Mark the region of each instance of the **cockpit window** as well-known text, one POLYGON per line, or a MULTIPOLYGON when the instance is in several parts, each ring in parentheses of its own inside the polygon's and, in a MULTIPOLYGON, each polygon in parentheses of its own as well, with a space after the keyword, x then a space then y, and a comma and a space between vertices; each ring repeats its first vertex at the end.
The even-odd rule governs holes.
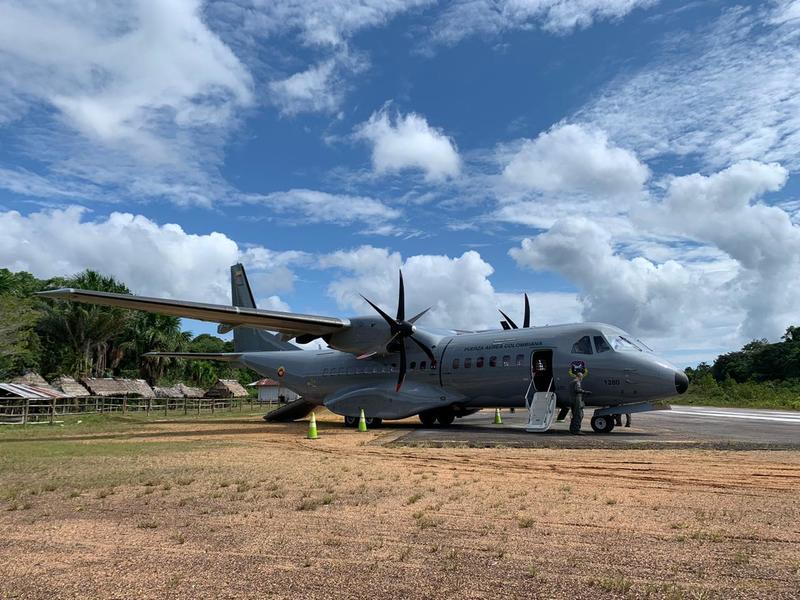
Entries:
POLYGON ((594 342, 596 351, 598 354, 612 350, 608 343, 603 336, 599 336, 594 336, 594 342))
POLYGON ((644 349, 645 351, 650 352, 654 352, 652 348, 641 340, 642 339, 637 338, 635 341, 637 345, 644 349))
POLYGON ((641 351, 643 350, 629 339, 623 336, 617 336, 612 343, 614 350, 619 351, 641 351))
POLYGON ((583 337, 573 344, 572 353, 575 354, 586 354, 590 355, 593 354, 590 338, 588 335, 583 337))

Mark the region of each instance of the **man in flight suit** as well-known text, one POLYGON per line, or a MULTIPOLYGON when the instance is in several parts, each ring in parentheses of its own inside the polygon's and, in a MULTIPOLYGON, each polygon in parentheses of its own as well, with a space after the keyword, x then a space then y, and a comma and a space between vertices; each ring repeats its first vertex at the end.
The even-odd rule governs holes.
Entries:
POLYGON ((583 372, 576 372, 570 387, 571 409, 570 433, 574 435, 583 435, 581 432, 581 425, 583 417, 583 410, 584 406, 583 399, 584 394, 590 394, 592 393, 583 389, 581 383, 584 375, 583 372))

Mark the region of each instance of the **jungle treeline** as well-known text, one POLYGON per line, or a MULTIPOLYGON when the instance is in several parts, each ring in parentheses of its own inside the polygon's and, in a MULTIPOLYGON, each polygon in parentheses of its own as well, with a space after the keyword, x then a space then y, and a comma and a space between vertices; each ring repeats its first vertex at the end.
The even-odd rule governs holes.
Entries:
POLYGON ((789 326, 779 343, 770 343, 765 339, 751 341, 740 350, 721 355, 711 364, 701 363, 695 368, 687 368, 686 372, 690 380, 689 393, 676 399, 679 403, 705 404, 719 406, 733 406, 800 410, 800 326, 789 326))
POLYGON ((132 293, 124 283, 90 270, 66 278, 38 279, 29 273, 0 269, 0 382, 32 370, 49 380, 60 375, 68 375, 76 378, 114 376, 146 379, 151 384, 167 384, 180 381, 204 387, 210 386, 219 378, 235 379, 248 384, 259 377, 250 370, 232 368, 225 363, 142 357, 147 351, 233 352, 233 343, 208 334, 193 336, 190 332, 182 331, 180 319, 176 317, 62 301, 47 300, 33 294, 38 291, 60 287, 80 288, 119 293, 132 293))

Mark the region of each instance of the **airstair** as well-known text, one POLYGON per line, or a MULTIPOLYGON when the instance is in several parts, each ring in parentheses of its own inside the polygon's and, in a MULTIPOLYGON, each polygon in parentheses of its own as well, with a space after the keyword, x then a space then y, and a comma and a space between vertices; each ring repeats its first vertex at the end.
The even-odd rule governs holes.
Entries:
POLYGON ((556 406, 556 394, 552 391, 553 379, 551 379, 547 392, 535 392, 531 395, 534 383, 532 378, 525 395, 525 402, 529 416, 526 428, 526 432, 543 432, 548 430, 552 424, 555 416, 556 406))

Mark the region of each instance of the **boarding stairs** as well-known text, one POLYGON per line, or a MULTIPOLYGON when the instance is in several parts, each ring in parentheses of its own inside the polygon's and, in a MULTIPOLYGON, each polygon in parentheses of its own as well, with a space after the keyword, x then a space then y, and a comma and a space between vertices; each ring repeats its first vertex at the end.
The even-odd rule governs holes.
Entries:
POLYGON ((556 407, 556 394, 552 391, 553 379, 551 379, 547 392, 535 392, 531 395, 534 383, 532 378, 524 397, 526 406, 528 410, 528 422, 526 428, 526 432, 546 432, 550 427, 555 417, 556 407))

